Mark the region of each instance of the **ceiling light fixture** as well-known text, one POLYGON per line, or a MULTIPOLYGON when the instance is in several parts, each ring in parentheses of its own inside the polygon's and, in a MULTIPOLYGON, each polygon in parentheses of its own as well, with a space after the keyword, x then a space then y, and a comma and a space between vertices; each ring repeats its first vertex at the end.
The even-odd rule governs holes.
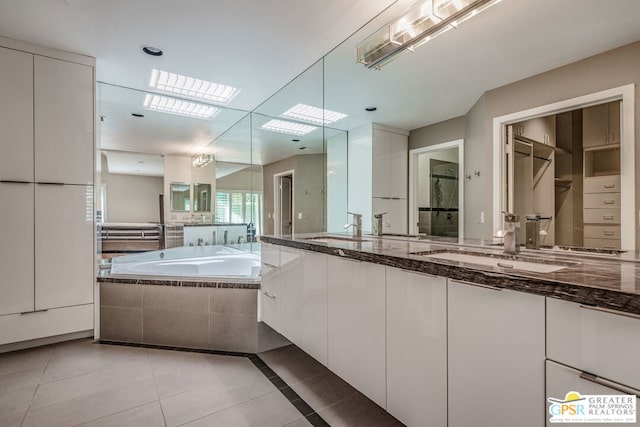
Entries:
POLYGON ((202 167, 207 165, 213 162, 214 160, 214 156, 210 154, 200 154, 193 159, 192 164, 195 167, 202 167))
POLYGON ((143 46, 142 49, 143 52, 151 56, 161 56, 163 55, 163 51, 161 49, 150 46, 143 46))
POLYGON ((138 118, 144 118, 144 115, 139 113, 131 113, 132 116, 138 118))
POLYGON ((386 25, 357 45, 357 54, 358 62, 363 64, 368 68, 381 69, 381 67, 392 61, 398 54, 408 50, 413 52, 417 48, 428 41, 452 28, 456 28, 464 21, 502 0, 423 0, 412 7, 398 19, 386 25))
POLYGON ((170 72, 152 69, 151 75, 149 83, 149 87, 166 93, 175 94, 194 99, 208 101, 224 105, 229 104, 239 92, 237 88, 230 86, 199 79, 170 72))
POLYGON ((151 94, 146 94, 143 105, 146 109, 183 116, 209 120, 216 116, 220 112, 218 108, 211 106, 159 95, 151 94))
POLYGON ((377 109, 377 107, 367 107, 364 109, 368 112, 375 112, 377 109))
POLYGON ((300 136, 304 135, 317 129, 317 127, 309 125, 275 119, 273 119, 268 122, 262 125, 262 129, 275 132, 293 135, 300 136))
POLYGON ((320 125, 327 125, 347 117, 347 114, 345 114, 299 103, 282 114, 282 116, 296 119, 309 122, 320 125))

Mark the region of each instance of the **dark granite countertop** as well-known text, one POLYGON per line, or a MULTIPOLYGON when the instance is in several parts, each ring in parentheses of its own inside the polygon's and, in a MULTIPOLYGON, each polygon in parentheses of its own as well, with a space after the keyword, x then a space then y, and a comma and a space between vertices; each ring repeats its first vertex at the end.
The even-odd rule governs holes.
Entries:
POLYGON ((516 257, 505 255, 500 247, 492 246, 493 242, 471 241, 455 242, 427 240, 398 236, 379 237, 364 235, 359 242, 340 240, 341 235, 320 233, 289 236, 261 236, 261 241, 366 262, 370 262, 417 272, 535 294, 640 315, 640 265, 636 254, 585 254, 573 252, 540 251, 524 250, 516 257), (428 258, 424 255, 448 252, 482 255, 486 257, 504 260, 504 264, 515 261, 525 261, 562 266, 561 270, 549 273, 533 272, 508 268, 488 266, 458 261, 428 258), (328 243, 312 239, 337 236, 328 243))

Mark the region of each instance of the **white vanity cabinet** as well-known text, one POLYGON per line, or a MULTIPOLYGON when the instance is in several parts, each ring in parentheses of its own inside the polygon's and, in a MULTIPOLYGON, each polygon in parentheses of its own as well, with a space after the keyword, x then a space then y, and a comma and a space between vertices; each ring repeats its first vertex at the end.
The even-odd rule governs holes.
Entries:
POLYGON ((279 332, 297 346, 301 346, 301 322, 303 307, 303 275, 302 254, 300 250, 283 246, 280 249, 280 327, 279 332))
POLYGON ((34 216, 33 200, 34 194, 34 183, 0 183, 0 200, 11 202, 2 204, 0 211, 0 233, 3 242, 7 242, 11 244, 0 244, 0 311, 0 315, 13 314, 30 311, 34 309, 34 230, 33 226, 34 216))
POLYGON ((328 255, 314 252, 302 251, 303 288, 301 318, 301 339, 300 346, 303 350, 325 366, 327 365, 327 335, 328 319, 327 315, 328 297, 328 255))
MULTIPOLYGON (((546 365, 546 396, 560 400, 564 400, 567 393, 574 390, 582 395, 608 395, 633 394, 638 395, 640 390, 634 389, 600 378, 594 376, 573 368, 547 360, 546 365)), ((549 409, 550 403, 547 403, 547 426, 558 425, 549 421, 550 417, 549 409)), ((624 423, 625 426, 635 425, 636 426, 640 425, 640 417, 636 417, 636 423, 624 423)), ((602 426, 602 423, 581 423, 582 426, 602 426)), ((640 408, 640 398, 636 398, 636 408, 640 408)))
POLYGON ((35 181, 40 182, 48 182, 72 184, 92 184, 94 167, 93 143, 94 127, 94 82, 93 67, 82 64, 34 55, 34 111, 35 181))
POLYGON ((640 359, 640 316, 624 313, 618 313, 570 302, 547 298, 547 359, 564 364, 635 389, 640 391, 640 369, 637 364, 640 359))
POLYGON ((386 408, 386 372, 385 267, 380 265, 349 260, 331 256, 328 261, 328 368, 383 408, 386 408))
POLYGON ((545 310, 544 297, 520 292, 482 287, 478 285, 448 280, 448 427, 479 426, 542 426, 545 421, 545 395, 544 374, 545 352, 545 310))
POLYGON ((33 182, 33 55, 28 53, 0 47, 0 97, 3 101, 0 105, 0 128, 2 132, 0 139, 0 181, 9 180, 29 182, 33 182))
POLYGON ((259 312, 261 320, 275 330, 280 332, 280 246, 273 245, 265 243, 261 243, 261 284, 259 304, 260 308, 259 312))
POLYGON ((447 282, 445 278, 409 272, 395 268, 387 267, 386 272, 387 293, 386 297, 387 361, 387 411, 407 426, 447 426, 447 282))

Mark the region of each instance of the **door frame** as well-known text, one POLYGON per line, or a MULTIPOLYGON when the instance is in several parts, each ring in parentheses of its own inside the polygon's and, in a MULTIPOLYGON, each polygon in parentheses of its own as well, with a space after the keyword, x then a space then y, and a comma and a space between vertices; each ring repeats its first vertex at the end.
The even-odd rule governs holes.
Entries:
POLYGON ((280 181, 283 176, 291 175, 291 211, 292 215, 291 222, 291 234, 292 236, 295 232, 295 170, 289 170, 273 174, 274 184, 274 213, 273 217, 274 225, 274 235, 281 235, 280 210, 280 181))
POLYGON ((502 212, 506 202, 503 189, 505 182, 505 139, 508 125, 530 119, 556 114, 619 100, 622 104, 621 115, 621 141, 620 145, 621 159, 621 224, 626 225, 621 236, 621 246, 623 250, 636 250, 635 188, 635 83, 626 85, 613 88, 537 107, 500 116, 493 118, 493 201, 492 226, 494 231, 502 227, 502 212))
POLYGON ((418 187, 417 183, 418 163, 418 157, 422 154, 454 148, 458 148, 458 161, 459 165, 458 180, 458 235, 459 239, 464 239, 464 139, 460 139, 409 150, 409 226, 408 230, 409 234, 418 234, 417 217, 416 218, 417 208, 417 191, 418 187))

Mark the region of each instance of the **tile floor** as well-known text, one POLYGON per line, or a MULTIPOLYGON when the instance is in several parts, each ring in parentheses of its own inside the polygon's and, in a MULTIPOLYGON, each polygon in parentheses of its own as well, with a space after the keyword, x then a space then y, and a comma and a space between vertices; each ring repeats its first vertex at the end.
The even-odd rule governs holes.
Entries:
MULTIPOLYGON (((0 355, 0 426, 145 426, 261 426, 306 426, 311 425, 303 415, 249 358, 135 347, 98 344, 86 339, 0 355)), ((402 424, 295 346, 289 346, 260 354, 261 359, 328 423, 334 426, 393 426, 402 424)))

